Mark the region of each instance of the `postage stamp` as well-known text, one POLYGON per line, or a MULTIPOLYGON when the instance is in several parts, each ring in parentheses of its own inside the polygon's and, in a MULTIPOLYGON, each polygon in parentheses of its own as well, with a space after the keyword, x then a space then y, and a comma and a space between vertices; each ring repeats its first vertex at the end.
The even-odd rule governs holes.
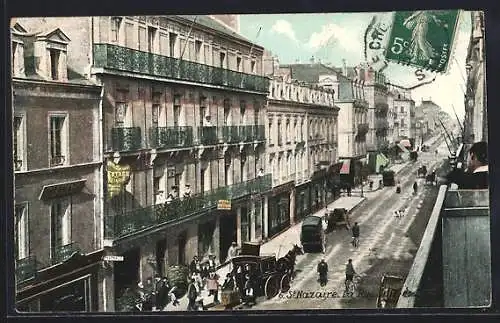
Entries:
POLYGON ((431 71, 441 73, 446 71, 449 61, 459 15, 459 10, 447 10, 445 11, 425 11, 395 12, 392 24, 391 33, 388 39, 388 46, 385 52, 385 58, 403 65, 409 65, 431 71))

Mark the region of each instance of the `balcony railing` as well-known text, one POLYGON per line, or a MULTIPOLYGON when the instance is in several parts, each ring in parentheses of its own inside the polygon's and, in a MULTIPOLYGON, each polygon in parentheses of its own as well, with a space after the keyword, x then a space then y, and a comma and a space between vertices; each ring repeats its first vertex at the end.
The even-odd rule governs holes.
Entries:
POLYGON ((216 145, 218 142, 217 131, 217 127, 215 126, 204 126, 202 127, 198 127, 199 137, 199 142, 203 145, 216 145))
POLYGON ((185 147, 189 147, 193 146, 193 131, 192 127, 182 126, 176 127, 154 127, 150 128, 150 140, 152 147, 160 149, 177 148, 185 147))
POLYGON ((170 78, 215 85, 267 93, 269 89, 269 79, 265 77, 233 71, 221 68, 198 63, 185 61, 180 59, 169 57, 110 44, 94 44, 93 50, 94 54, 94 66, 100 68, 104 68, 135 73, 145 74, 160 77, 170 78))
POLYGON ((52 264, 56 264, 62 262, 63 262, 70 257, 76 252, 80 252, 80 250, 76 244, 75 243, 72 243, 60 246, 59 246, 52 249, 51 260, 52 264))
POLYGON ((237 126, 223 126, 222 129, 222 138, 224 143, 232 144, 233 143, 238 143, 242 140, 240 140, 239 131, 239 127, 237 126))
POLYGON ((223 187, 196 195, 183 199, 177 199, 169 203, 142 208, 117 215, 111 216, 105 216, 105 237, 108 239, 116 239, 154 226, 178 221, 180 219, 189 217, 208 209, 216 207, 218 200, 231 200, 254 193, 263 193, 271 189, 271 174, 241 183, 234 184, 230 186, 223 187))
POLYGON ((265 130, 264 126, 260 125, 241 125, 237 126, 222 126, 222 139, 224 143, 233 143, 248 142, 252 142, 256 140, 260 141, 265 140, 265 130))
POLYGON ((369 125, 366 123, 362 123, 364 124, 358 124, 357 133, 357 135, 362 137, 362 136, 366 135, 369 129, 369 125))
POLYGON ((138 150, 142 148, 142 144, 141 127, 114 127, 111 129, 112 149, 114 151, 131 151, 138 150))
POLYGON ((20 283, 26 281, 30 279, 35 278, 37 270, 36 261, 36 257, 32 256, 27 257, 22 259, 16 260, 16 275, 17 283, 20 283))

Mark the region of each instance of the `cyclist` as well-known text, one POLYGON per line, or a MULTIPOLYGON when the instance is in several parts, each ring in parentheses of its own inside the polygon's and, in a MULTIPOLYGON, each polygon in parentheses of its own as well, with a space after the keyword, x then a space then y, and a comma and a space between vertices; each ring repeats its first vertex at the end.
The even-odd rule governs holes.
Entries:
POLYGON ((354 276, 356 273, 353 266, 352 261, 352 259, 349 259, 347 264, 346 265, 345 273, 346 277, 345 286, 347 291, 348 289, 349 291, 349 285, 353 283, 353 280, 354 276))
POLYGON ((319 274, 319 278, 320 286, 325 286, 327 282, 328 265, 327 264, 325 261, 324 257, 320 262, 317 267, 317 271, 319 274))
POLYGON ((357 248, 359 243, 360 228, 357 222, 355 222, 353 227, 352 228, 352 242, 353 246, 357 248))

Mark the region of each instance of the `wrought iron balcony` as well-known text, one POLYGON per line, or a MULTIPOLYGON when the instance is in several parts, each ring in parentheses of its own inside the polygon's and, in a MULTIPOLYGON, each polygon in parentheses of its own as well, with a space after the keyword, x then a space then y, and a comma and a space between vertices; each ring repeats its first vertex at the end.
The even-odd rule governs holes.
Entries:
POLYGON ((50 165, 51 167, 56 166, 60 166, 64 164, 65 162, 65 156, 61 156, 59 155, 57 156, 52 156, 50 161, 50 165))
POLYGON ((183 199, 176 199, 168 203, 145 207, 113 216, 105 215, 105 237, 108 239, 115 239, 152 227, 163 224, 171 223, 194 215, 204 210, 216 207, 218 200, 227 199, 227 187, 223 187, 218 189, 196 195, 183 199))
POLYGON ((253 128, 253 140, 261 141, 265 141, 266 140, 265 131, 265 126, 263 125, 254 125, 253 128))
POLYGON ((267 93, 269 89, 269 79, 265 77, 233 71, 221 68, 198 63, 185 61, 180 59, 159 55, 110 44, 94 44, 93 48, 94 56, 94 67, 136 73, 144 74, 172 79, 177 79, 195 82, 229 87, 260 92, 267 93))
POLYGON ((114 151, 131 151, 138 150, 142 148, 142 144, 141 127, 114 127, 111 129, 112 149, 114 151))
POLYGON ((254 126, 252 125, 240 125, 239 127, 239 131, 240 141, 243 142, 252 142, 255 140, 254 137, 254 126))
POLYGON ((62 262, 63 262, 70 257, 76 252, 80 252, 80 250, 76 244, 74 243, 70 243, 68 244, 56 247, 52 249, 51 260, 52 264, 56 264, 62 262))
POLYGON ((223 126, 222 129, 222 138, 224 143, 228 143, 229 144, 234 143, 238 143, 241 141, 240 136, 239 130, 239 126, 223 126))
POLYGON ((264 193, 268 191, 272 188, 272 174, 266 174, 266 175, 259 177, 243 182, 234 184, 227 187, 227 199, 232 200, 237 199, 243 197, 247 195, 254 194, 264 193))
POLYGON ((205 127, 207 126, 203 127, 198 127, 199 137, 199 142, 204 145, 216 145, 218 142, 217 131, 217 127, 213 126, 205 127))
POLYGON ((353 105, 355 108, 366 109, 368 108, 368 103, 366 101, 362 100, 356 99, 353 104, 353 105))
POLYGON ((150 128, 150 143, 152 147, 161 149, 176 148, 185 147, 189 147, 193 146, 193 131, 192 127, 184 126, 179 126, 177 127, 154 127, 150 128))
POLYGON ((22 259, 16 260, 16 275, 17 283, 20 283, 26 281, 30 279, 35 278, 37 270, 36 261, 36 257, 32 256, 27 257, 22 259))

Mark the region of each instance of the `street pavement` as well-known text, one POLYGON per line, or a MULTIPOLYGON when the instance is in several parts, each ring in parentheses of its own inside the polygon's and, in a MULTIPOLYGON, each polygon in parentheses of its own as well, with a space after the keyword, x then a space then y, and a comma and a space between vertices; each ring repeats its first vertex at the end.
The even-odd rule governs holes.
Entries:
MULTIPOLYGON (((416 169, 422 164, 426 164, 429 171, 433 168, 432 163, 437 164, 437 159, 434 155, 434 148, 427 153, 420 153, 419 162, 415 163, 409 161, 393 165, 388 168, 396 173, 396 180, 400 180, 403 191, 401 195, 394 193, 395 187, 378 188, 379 174, 371 177, 374 181, 373 189, 369 190, 369 183, 365 184, 363 188, 363 197, 359 188, 352 191, 351 196, 342 196, 328 205, 328 209, 345 208, 350 215, 350 223, 359 222, 362 230, 359 249, 354 250, 350 244, 350 233, 344 229, 334 231, 327 236, 327 242, 328 246, 325 254, 307 254, 297 256, 296 262, 297 274, 292 284, 292 290, 299 290, 305 286, 319 286, 316 280, 316 266, 323 255, 331 268, 329 282, 326 288, 341 293, 341 285, 332 283, 343 281, 344 264, 349 257, 353 257, 355 269, 366 267, 367 255, 375 255, 380 248, 381 243, 385 246, 390 246, 400 242, 405 239, 388 232, 396 225, 401 226, 404 222, 406 226, 412 217, 406 217, 402 220, 392 216, 395 210, 414 207, 424 191, 422 188, 415 199, 410 192, 416 176, 416 169)), ((287 253, 295 243, 300 245, 300 236, 301 222, 298 222, 277 236, 261 245, 260 249, 261 255, 274 254, 279 258, 287 253)), ((341 305, 332 306, 330 298, 327 303, 315 299, 307 305, 300 299, 288 299, 282 295, 271 300, 261 300, 251 309, 335 308, 341 305)), ((164 310, 169 311, 181 311, 187 309, 187 297, 183 297, 177 306, 168 305, 164 310)), ((230 265, 224 265, 217 270, 221 284, 229 271, 230 265)), ((209 296, 208 291, 203 290, 200 296, 206 305, 212 306, 214 296, 209 296)), ((408 256, 404 251, 411 247, 403 243, 393 253, 398 256, 408 256)), ((322 209, 312 215, 323 217, 326 209, 322 209)), ((425 143, 430 146, 437 138, 432 138, 425 143)), ((444 153, 445 148, 441 147, 440 151, 444 153)), ((419 183, 419 187, 423 188, 423 183, 419 183)))

